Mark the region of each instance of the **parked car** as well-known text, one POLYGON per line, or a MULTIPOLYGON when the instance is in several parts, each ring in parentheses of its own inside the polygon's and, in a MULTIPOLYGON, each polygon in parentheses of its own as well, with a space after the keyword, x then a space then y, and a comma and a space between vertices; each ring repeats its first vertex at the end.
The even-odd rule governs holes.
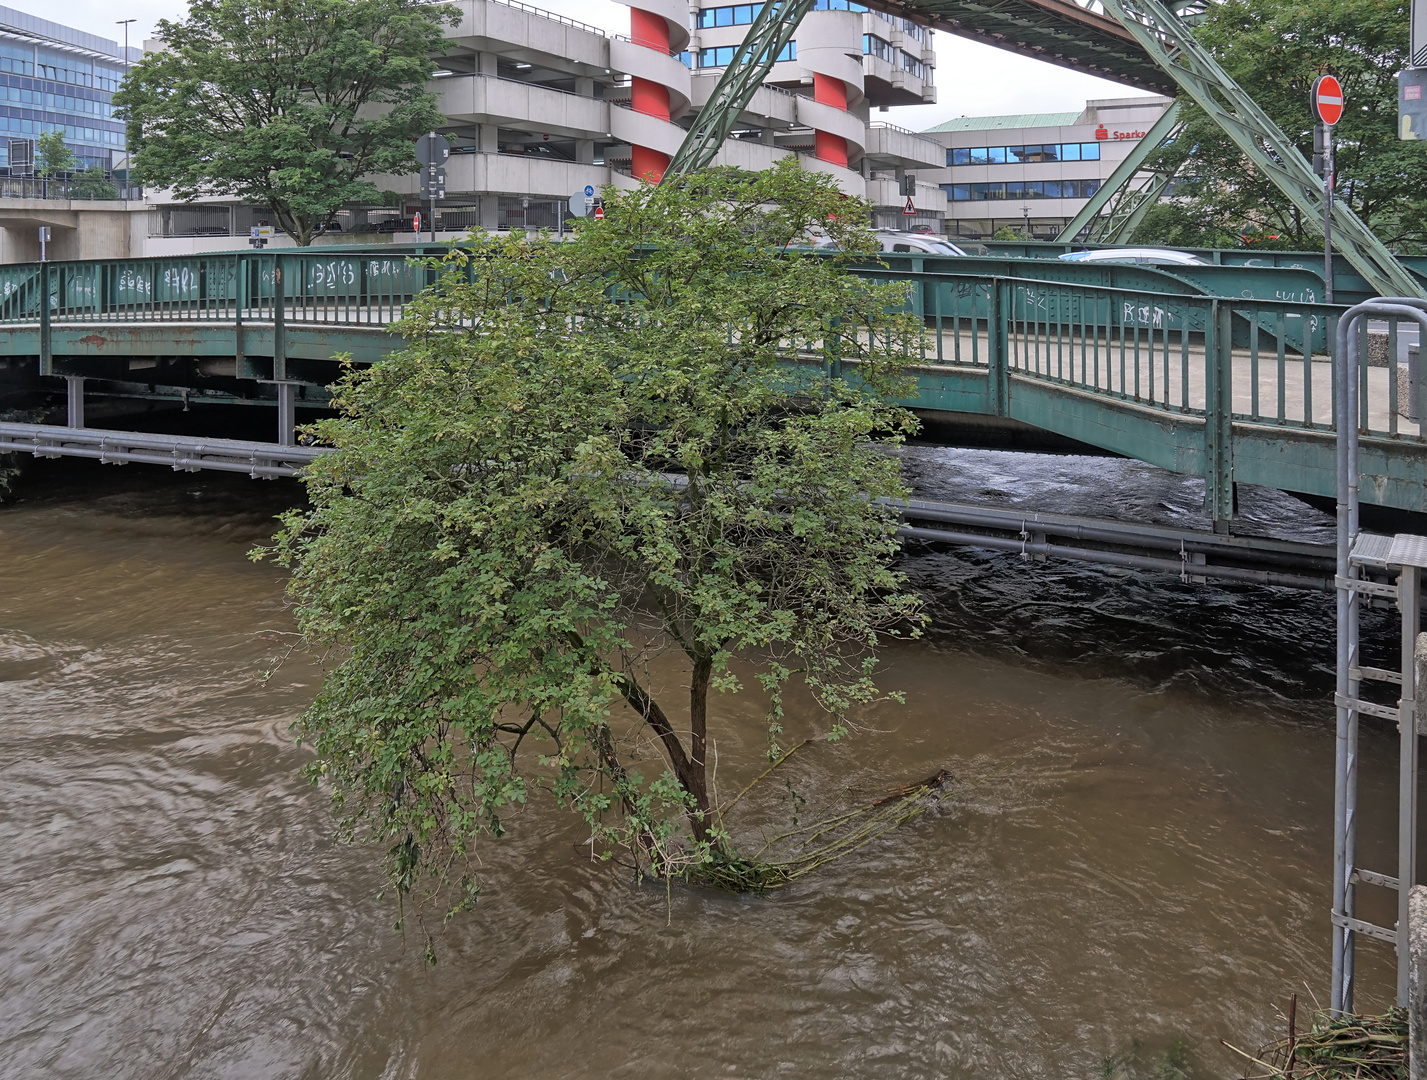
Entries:
POLYGON ((1085 251, 1069 252, 1058 257, 1062 261, 1099 263, 1104 262, 1179 265, 1210 265, 1203 259, 1190 253, 1168 249, 1141 247, 1111 248, 1085 251))
MULTIPOLYGON (((938 236, 883 230, 879 230, 876 235, 884 253, 903 254, 916 254, 938 256, 966 256, 966 252, 954 244, 938 236)), ((816 246, 820 249, 829 249, 837 246, 829 239, 825 239, 816 246)))

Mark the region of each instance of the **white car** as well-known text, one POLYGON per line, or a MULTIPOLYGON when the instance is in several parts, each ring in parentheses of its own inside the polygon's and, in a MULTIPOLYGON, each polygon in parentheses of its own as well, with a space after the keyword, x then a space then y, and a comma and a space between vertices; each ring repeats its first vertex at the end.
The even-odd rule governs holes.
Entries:
POLYGON ((884 253, 909 254, 924 254, 942 256, 966 256, 966 252, 943 238, 932 235, 889 231, 885 232, 879 231, 878 236, 884 253))
POLYGON ((1068 252, 1058 257, 1062 261, 1099 263, 1103 262, 1182 265, 1210 265, 1203 259, 1190 253, 1161 248, 1112 248, 1089 251, 1068 252))
MULTIPOLYGON (((966 256, 966 252, 957 246, 942 238, 934 235, 908 233, 889 231, 879 231, 876 235, 884 253, 929 255, 936 256, 966 256)), ((817 244, 818 248, 824 250, 835 249, 836 245, 831 239, 824 239, 817 244)))

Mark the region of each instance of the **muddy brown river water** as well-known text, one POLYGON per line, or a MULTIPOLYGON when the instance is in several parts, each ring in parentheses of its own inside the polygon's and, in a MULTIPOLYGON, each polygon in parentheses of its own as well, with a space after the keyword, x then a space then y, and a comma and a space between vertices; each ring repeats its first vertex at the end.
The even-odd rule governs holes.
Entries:
MULTIPOLYGON (((959 781, 937 810, 768 900, 646 885, 579 857, 579 826, 538 799, 513 821, 510 838, 484 848, 486 893, 476 910, 439 933, 440 965, 423 967, 418 940, 396 934, 371 851, 333 844, 324 794, 305 785, 288 725, 315 693, 319 672, 298 652, 265 680, 291 629, 279 572, 244 558, 296 492, 295 485, 56 462, 37 465, 0 519, 0 1077, 209 1078, 800 1077, 1093 1078, 1117 1055, 1131 1075, 1150 1075, 1165 1047, 1184 1041, 1195 1078, 1238 1075, 1218 1039, 1255 1047, 1272 1035, 1273 1005, 1326 988, 1331 799, 1329 598, 1177 581, 972 552, 908 551, 907 567, 937 619, 926 641, 888 653, 884 684, 906 690, 907 705, 877 709, 854 740, 797 758, 790 779, 815 810, 950 766, 959 781)), ((1127 463, 908 448, 906 466, 925 494, 1173 521, 1195 520, 1196 483, 1127 463)), ((752 705, 730 709, 720 748, 721 788, 758 770, 762 737, 752 705)), ((1281 495, 1245 493, 1244 527, 1324 537, 1328 519, 1281 495)), ((1396 770, 1392 735, 1364 734, 1364 815, 1385 814, 1396 770)), ((1360 961, 1360 1005, 1382 1006, 1391 981, 1388 950, 1368 944, 1360 961)), ((1392 834, 1365 839, 1367 865, 1390 862, 1392 834)))

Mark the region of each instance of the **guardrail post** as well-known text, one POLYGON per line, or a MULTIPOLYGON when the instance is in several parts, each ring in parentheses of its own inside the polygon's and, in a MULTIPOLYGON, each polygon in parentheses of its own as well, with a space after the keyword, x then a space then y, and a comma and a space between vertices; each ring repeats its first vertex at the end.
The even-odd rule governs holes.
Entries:
POLYGON ((40 291, 39 363, 39 376, 53 376, 52 333, 50 296, 51 272, 49 263, 40 263, 39 281, 40 291))
POLYGON ((1213 299, 1210 308, 1210 319, 1206 334, 1205 359, 1205 406, 1206 420, 1205 443, 1205 511, 1211 516, 1215 533, 1228 533, 1233 513, 1232 446, 1232 306, 1213 299))
POLYGON ((74 428, 85 428, 84 401, 84 376, 65 376, 67 383, 67 426, 74 428))
POLYGON ((1009 366, 1009 284, 993 277, 991 288, 991 308, 988 321, 988 401, 993 415, 1003 417, 1007 415, 1009 390, 1008 370, 1009 366))

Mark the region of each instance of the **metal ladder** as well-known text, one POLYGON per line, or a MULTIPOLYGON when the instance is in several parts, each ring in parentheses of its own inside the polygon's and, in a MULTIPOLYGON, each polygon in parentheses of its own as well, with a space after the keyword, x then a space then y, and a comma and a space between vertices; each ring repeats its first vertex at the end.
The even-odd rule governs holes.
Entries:
POLYGON ((1338 458, 1337 543, 1337 651, 1335 701, 1337 720, 1335 771, 1331 1011, 1340 1013, 1353 1011, 1356 940, 1361 935, 1393 943, 1397 953, 1397 1005, 1407 1005, 1409 961, 1408 893, 1416 880, 1418 776, 1415 647, 1421 624, 1420 599, 1423 572, 1427 567, 1427 537, 1405 534, 1389 537, 1359 531, 1358 440, 1361 422, 1358 328, 1369 317, 1414 321, 1427 332, 1427 301, 1392 296, 1356 305, 1341 316, 1336 334, 1335 407, 1338 458), (1399 729, 1398 863, 1396 876, 1358 867, 1356 845, 1359 717, 1366 715, 1395 722, 1399 729), (1360 650, 1360 605, 1376 598, 1394 601, 1401 615, 1401 666, 1396 671, 1364 665, 1360 650), (1389 929, 1356 917, 1356 888, 1360 883, 1392 889, 1398 894, 1396 927, 1389 929), (1400 687, 1395 708, 1363 699, 1361 689, 1366 680, 1400 687), (1365 572, 1397 576, 1394 585, 1368 579, 1365 572))
POLYGON ((1416 830, 1418 769, 1414 647, 1420 627, 1419 599, 1423 569, 1427 569, 1427 538, 1403 533, 1392 537, 1360 532, 1355 536, 1349 555, 1349 575, 1337 579, 1341 609, 1346 606, 1346 628, 1341 625, 1336 702, 1339 716, 1335 802, 1333 989, 1333 1011, 1352 1012, 1356 936, 1363 935, 1395 944, 1397 955, 1397 1003, 1406 1006, 1408 967, 1408 891, 1416 879, 1416 830), (1358 719, 1365 714, 1397 723, 1400 734, 1398 815, 1399 845, 1397 873, 1392 875, 1364 869, 1356 864, 1358 719), (1360 603, 1380 597, 1394 601, 1401 614, 1401 669, 1396 671, 1368 666, 1360 661, 1358 634, 1360 603), (1362 883, 1398 891, 1398 920, 1395 928, 1382 927, 1356 917, 1356 886, 1362 883), (1364 700, 1359 691, 1364 680, 1400 686, 1398 705, 1392 707, 1364 700), (1366 570, 1396 574, 1396 583, 1373 582, 1361 576, 1366 570))

